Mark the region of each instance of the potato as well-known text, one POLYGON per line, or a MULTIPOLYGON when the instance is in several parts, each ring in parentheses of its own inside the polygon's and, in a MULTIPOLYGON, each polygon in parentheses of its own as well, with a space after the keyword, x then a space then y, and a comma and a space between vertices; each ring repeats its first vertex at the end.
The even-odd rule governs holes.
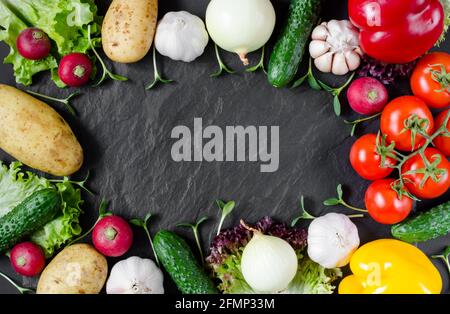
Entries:
POLYGON ((106 54, 111 60, 122 63, 132 63, 141 60, 148 52, 151 46, 155 34, 158 11, 158 4, 157 0, 113 0, 107 12, 103 22, 102 31, 102 39, 103 49, 106 54))
POLYGON ((83 151, 71 129, 64 119, 51 107, 26 93, 7 85, 0 84, 0 148, 21 162, 33 168, 58 176, 68 176, 79 170, 83 162, 83 151))
POLYGON ((98 294, 102 289, 106 281, 108 270, 107 262, 104 256, 99 253, 89 244, 74 244, 61 251, 48 265, 42 273, 38 283, 37 294, 98 294))

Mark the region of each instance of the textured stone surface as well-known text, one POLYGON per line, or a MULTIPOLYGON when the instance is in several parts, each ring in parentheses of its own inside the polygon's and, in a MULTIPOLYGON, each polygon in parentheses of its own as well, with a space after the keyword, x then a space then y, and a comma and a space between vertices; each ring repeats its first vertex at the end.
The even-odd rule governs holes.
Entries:
MULTIPOLYGON (((115 71, 131 78, 129 82, 122 83, 110 81, 98 88, 82 88, 83 95, 72 102, 80 115, 74 119, 59 104, 51 104, 69 121, 85 150, 86 161, 82 169, 75 177, 80 178, 90 169, 93 175, 88 185, 98 194, 95 198, 86 196, 87 201, 84 207, 83 225, 86 229, 95 221, 97 208, 102 198, 110 201, 110 209, 126 218, 142 217, 149 211, 156 215, 150 227, 153 234, 163 227, 176 230, 192 240, 189 231, 175 228, 178 222, 193 222, 198 216, 207 215, 211 220, 201 227, 205 248, 218 223, 219 213, 214 204, 215 199, 237 200, 237 208, 225 223, 225 227, 237 224, 240 218, 252 222, 267 214, 289 223, 299 212, 298 206, 300 195, 306 196, 306 205, 314 215, 320 215, 332 210, 348 213, 344 208, 325 208, 320 204, 324 199, 334 196, 336 184, 343 183, 348 201, 363 207, 363 196, 368 183, 359 178, 352 170, 348 161, 348 152, 355 139, 349 136, 349 127, 333 114, 330 94, 311 90, 305 86, 295 89, 276 89, 271 87, 262 73, 245 73, 237 58, 230 53, 221 52, 228 64, 240 72, 236 75, 228 75, 215 79, 208 76, 217 69, 211 43, 202 57, 190 64, 175 62, 159 56, 158 61, 164 75, 178 81, 147 92, 144 87, 152 78, 151 54, 138 64, 126 65, 113 64, 115 71), (171 144, 170 133, 173 127, 180 124, 192 127, 194 117, 202 117, 204 125, 280 125, 280 169, 274 173, 259 173, 259 164, 230 162, 217 163, 173 162, 170 155, 171 144)), ((354 221, 358 226, 362 242, 390 236, 389 227, 380 225, 368 217, 354 221)), ((194 1, 160 1, 160 14, 174 10, 186 10, 203 17, 208 0, 194 1)), ((31 88, 35 91, 61 97, 71 91, 57 89, 46 74, 39 77, 31 88)), ((322 20, 346 17, 346 8, 343 2, 339 6, 333 1, 326 1, 322 20)), ((129 255, 152 256, 142 231, 136 230, 136 242, 129 255)), ((427 254, 440 252, 449 242, 450 236, 419 245, 427 254)), ((10 66, 1 65, 0 70, 0 82, 14 84, 10 66)), ((274 1, 280 23, 286 9, 288 0, 274 1)), ((428 202, 422 202, 417 206, 418 210, 425 209, 449 199, 448 192, 443 198, 428 202)), ((379 123, 375 121, 359 129, 359 133, 376 130, 379 123)), ((19 280, 12 272, 4 256, 0 264, 0 268, 19 280)), ((14 292, 2 279, 0 286, 0 292, 14 292)), ((436 262, 443 275, 445 288, 449 285, 442 263, 436 262)), ((6 46, 0 44, 1 60, 7 52, 6 46)), ((10 157, 0 151, 0 159, 10 161, 10 157)), ((167 276, 168 291, 176 292, 167 276)), ((342 83, 334 78, 325 78, 330 83, 342 83)), ((345 118, 356 118, 346 109, 345 118)), ((257 61, 259 54, 250 55, 253 62, 257 61)), ((108 1, 102 1, 103 13, 108 1)))

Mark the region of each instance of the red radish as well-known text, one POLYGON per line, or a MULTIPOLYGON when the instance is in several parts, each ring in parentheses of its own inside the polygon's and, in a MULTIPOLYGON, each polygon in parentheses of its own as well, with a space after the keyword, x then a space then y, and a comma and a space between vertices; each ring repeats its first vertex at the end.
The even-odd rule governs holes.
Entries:
POLYGON ((129 224, 122 218, 118 216, 113 215, 111 216, 106 216, 99 221, 94 228, 92 235, 93 245, 104 255, 110 257, 118 257, 126 253, 131 247, 133 240, 133 233, 129 224))
POLYGON ((34 60, 39 60, 44 58, 48 56, 50 52, 51 48, 51 43, 46 33, 40 29, 36 28, 27 28, 21 32, 17 38, 16 43, 17 48, 20 55, 27 59, 34 60))
POLYGON ((70 53, 62 58, 59 65, 58 74, 61 80, 67 85, 72 87, 76 87, 84 85, 89 81, 92 70, 92 63, 86 54, 78 53, 70 53))
POLYGON ((31 277, 35 276, 42 272, 45 266, 45 256, 41 248, 37 245, 31 242, 24 242, 14 246, 10 253, 10 259, 13 269, 18 273, 24 276, 31 277))
POLYGON ((352 82, 347 92, 348 101, 352 109, 356 112, 365 115, 372 115, 381 112, 386 105, 388 101, 388 94, 387 90, 383 84, 377 80, 373 78, 367 77, 359 78, 352 82))

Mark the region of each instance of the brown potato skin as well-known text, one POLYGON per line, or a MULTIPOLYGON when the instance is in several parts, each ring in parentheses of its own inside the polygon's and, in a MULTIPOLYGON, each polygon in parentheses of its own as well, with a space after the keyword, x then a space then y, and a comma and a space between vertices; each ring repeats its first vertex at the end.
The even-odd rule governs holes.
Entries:
POLYGON ((102 289, 106 281, 108 272, 107 260, 89 244, 74 244, 66 248, 57 255, 47 266, 42 273, 39 280, 37 288, 37 294, 98 294, 102 289))
POLYGON ((0 148, 29 167, 57 176, 68 176, 79 170, 83 162, 83 150, 67 122, 52 108, 43 102, 11 86, 0 84, 0 148))
POLYGON ((103 49, 107 56, 113 61, 123 63, 132 63, 141 60, 148 52, 152 44, 156 29, 158 10, 158 0, 113 0, 104 18, 102 28, 102 41, 103 49))

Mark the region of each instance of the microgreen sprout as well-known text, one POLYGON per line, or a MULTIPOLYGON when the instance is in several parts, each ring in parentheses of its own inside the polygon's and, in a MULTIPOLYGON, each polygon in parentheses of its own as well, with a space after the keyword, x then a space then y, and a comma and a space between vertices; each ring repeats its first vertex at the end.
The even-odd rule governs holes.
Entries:
POLYGON ((45 99, 52 101, 57 102, 64 104, 66 108, 69 112, 71 115, 75 116, 77 115, 75 110, 71 104, 70 105, 70 100, 75 97, 81 95, 81 93, 77 92, 72 93, 68 96, 65 98, 61 99, 35 92, 30 90, 26 90, 26 92, 32 95, 45 99))
POLYGON ((33 290, 26 288, 22 287, 17 284, 10 278, 5 274, 1 272, 0 271, 0 276, 2 277, 6 280, 19 291, 20 294, 29 294, 34 292, 33 290))
POLYGON ((450 275, 450 264, 449 260, 450 254, 450 246, 449 246, 441 253, 443 254, 437 255, 433 255, 432 258, 435 259, 441 259, 444 263, 446 266, 449 273, 450 275))
POLYGON ((322 205, 329 206, 336 206, 341 205, 355 211, 362 212, 367 212, 367 210, 355 207, 350 205, 346 202, 344 201, 343 196, 343 189, 341 184, 339 184, 336 189, 337 193, 337 197, 335 198, 330 198, 324 201, 322 205))
POLYGON ((212 74, 211 73, 211 77, 218 77, 222 75, 225 70, 226 73, 233 74, 236 72, 234 71, 224 64, 221 58, 217 44, 215 44, 215 51, 216 57, 219 67, 218 71, 212 74))
POLYGON ((160 263, 154 247, 152 238, 148 228, 148 224, 153 214, 149 213, 148 212, 144 218, 144 219, 135 218, 130 220, 130 223, 136 226, 143 228, 147 236, 156 262, 159 267, 160 267, 160 263))
POLYGON ((96 50, 92 40, 91 37, 91 25, 88 25, 88 41, 91 48, 100 63, 102 67, 102 75, 98 82, 93 85, 93 87, 97 87, 98 86, 108 77, 114 80, 121 81, 126 81, 129 79, 125 77, 117 74, 112 73, 106 66, 104 62, 96 50))
POLYGON ((177 224, 177 227, 184 227, 191 228, 193 232, 196 243, 200 256, 203 266, 205 262, 204 259, 204 255, 202 249, 198 230, 200 225, 204 222, 208 220, 208 217, 204 216, 203 216, 195 223, 181 223, 177 224))
POLYGON ((267 72, 265 68, 264 62, 265 58, 265 46, 263 46, 262 49, 260 60, 255 66, 249 67, 247 70, 246 68, 246 72, 255 72, 259 70, 260 68, 266 75, 267 73, 267 72))
POLYGON ((148 90, 149 90, 155 87, 158 83, 167 84, 174 82, 173 80, 167 79, 162 78, 157 66, 156 55, 156 49, 154 45, 153 46, 152 54, 153 64, 154 74, 154 78, 153 82, 149 84, 146 88, 148 90))
POLYGON ((223 223, 226 217, 232 212, 235 207, 235 203, 234 201, 230 201, 226 203, 221 200, 217 200, 216 203, 219 208, 221 211, 221 216, 220 221, 218 227, 217 235, 219 235, 223 225, 223 223))

